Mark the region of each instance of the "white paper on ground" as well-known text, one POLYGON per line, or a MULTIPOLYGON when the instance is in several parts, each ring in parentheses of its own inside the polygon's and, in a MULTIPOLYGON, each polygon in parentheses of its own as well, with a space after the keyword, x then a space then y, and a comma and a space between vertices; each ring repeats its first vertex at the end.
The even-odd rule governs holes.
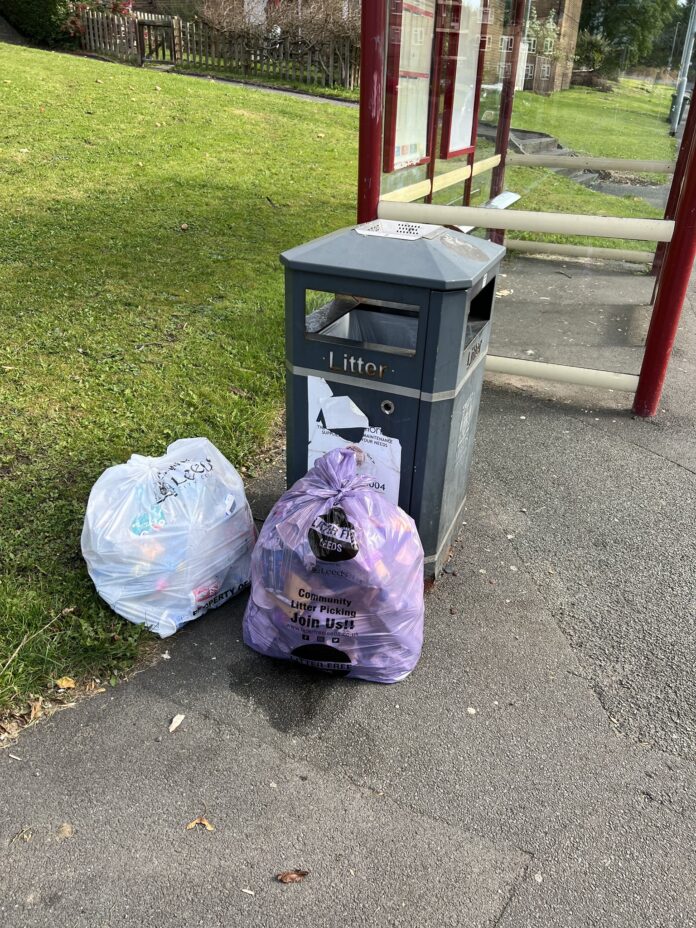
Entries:
POLYGON ((369 426, 369 420, 348 396, 334 396, 327 382, 323 378, 308 376, 308 468, 312 467, 318 458, 332 449, 344 447, 351 444, 331 429, 365 428, 362 440, 356 443, 365 453, 365 459, 357 472, 375 477, 373 486, 387 497, 393 503, 398 505, 401 465, 401 444, 398 439, 383 435, 380 427, 369 426), (321 425, 320 416, 325 423, 328 427, 321 425))

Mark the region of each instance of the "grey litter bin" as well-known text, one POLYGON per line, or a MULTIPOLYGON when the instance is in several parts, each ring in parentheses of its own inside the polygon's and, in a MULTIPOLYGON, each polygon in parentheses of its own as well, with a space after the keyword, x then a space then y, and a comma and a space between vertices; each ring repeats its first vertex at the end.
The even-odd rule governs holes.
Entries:
MULTIPOLYGON (((691 94, 687 91, 683 98, 677 125, 679 125, 683 119, 685 108, 690 105, 690 100, 691 94)), ((670 124, 673 118, 678 97, 678 93, 672 93, 671 98, 671 103, 669 113, 665 120, 670 124)))
POLYGON ((343 230, 285 252, 281 258, 286 270, 287 457, 288 486, 300 478, 323 452, 352 442, 364 448, 375 486, 414 517, 425 549, 427 578, 438 576, 461 517, 471 460, 496 286, 495 278, 505 250, 500 246, 445 228, 381 221, 343 230))

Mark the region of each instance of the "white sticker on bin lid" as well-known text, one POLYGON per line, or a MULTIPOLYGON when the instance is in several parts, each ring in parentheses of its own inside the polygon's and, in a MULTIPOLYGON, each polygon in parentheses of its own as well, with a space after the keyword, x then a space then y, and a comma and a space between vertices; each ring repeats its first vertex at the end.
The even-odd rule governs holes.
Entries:
POLYGON ((438 225, 380 219, 357 225, 354 231, 363 236, 372 236, 390 238, 414 241, 426 237, 431 238, 441 231, 442 227, 438 225))

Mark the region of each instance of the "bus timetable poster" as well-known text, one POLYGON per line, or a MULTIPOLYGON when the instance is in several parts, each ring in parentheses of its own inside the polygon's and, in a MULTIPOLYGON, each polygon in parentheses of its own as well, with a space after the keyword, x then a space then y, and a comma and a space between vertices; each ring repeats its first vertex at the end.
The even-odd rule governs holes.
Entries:
POLYGON ((384 167, 386 173, 406 167, 429 162, 429 110, 436 0, 392 0, 390 8, 390 28, 387 73, 385 126, 384 167))

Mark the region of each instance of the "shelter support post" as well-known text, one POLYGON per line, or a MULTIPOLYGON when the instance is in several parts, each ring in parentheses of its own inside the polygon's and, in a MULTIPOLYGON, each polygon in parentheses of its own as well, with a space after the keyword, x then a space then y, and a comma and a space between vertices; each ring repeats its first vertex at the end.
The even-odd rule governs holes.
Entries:
POLYGON ((676 210, 674 233, 666 252, 657 284, 655 301, 633 409, 638 416, 647 417, 655 415, 658 409, 669 362, 686 296, 696 255, 696 136, 684 136, 683 146, 688 152, 684 167, 684 174, 676 210))
POLYGON ((376 218, 380 191, 381 178, 383 123, 383 102, 385 70, 387 4, 382 0, 374 0, 363 4, 361 28, 360 109, 359 126, 358 191, 357 219, 359 223, 367 222, 376 218))

